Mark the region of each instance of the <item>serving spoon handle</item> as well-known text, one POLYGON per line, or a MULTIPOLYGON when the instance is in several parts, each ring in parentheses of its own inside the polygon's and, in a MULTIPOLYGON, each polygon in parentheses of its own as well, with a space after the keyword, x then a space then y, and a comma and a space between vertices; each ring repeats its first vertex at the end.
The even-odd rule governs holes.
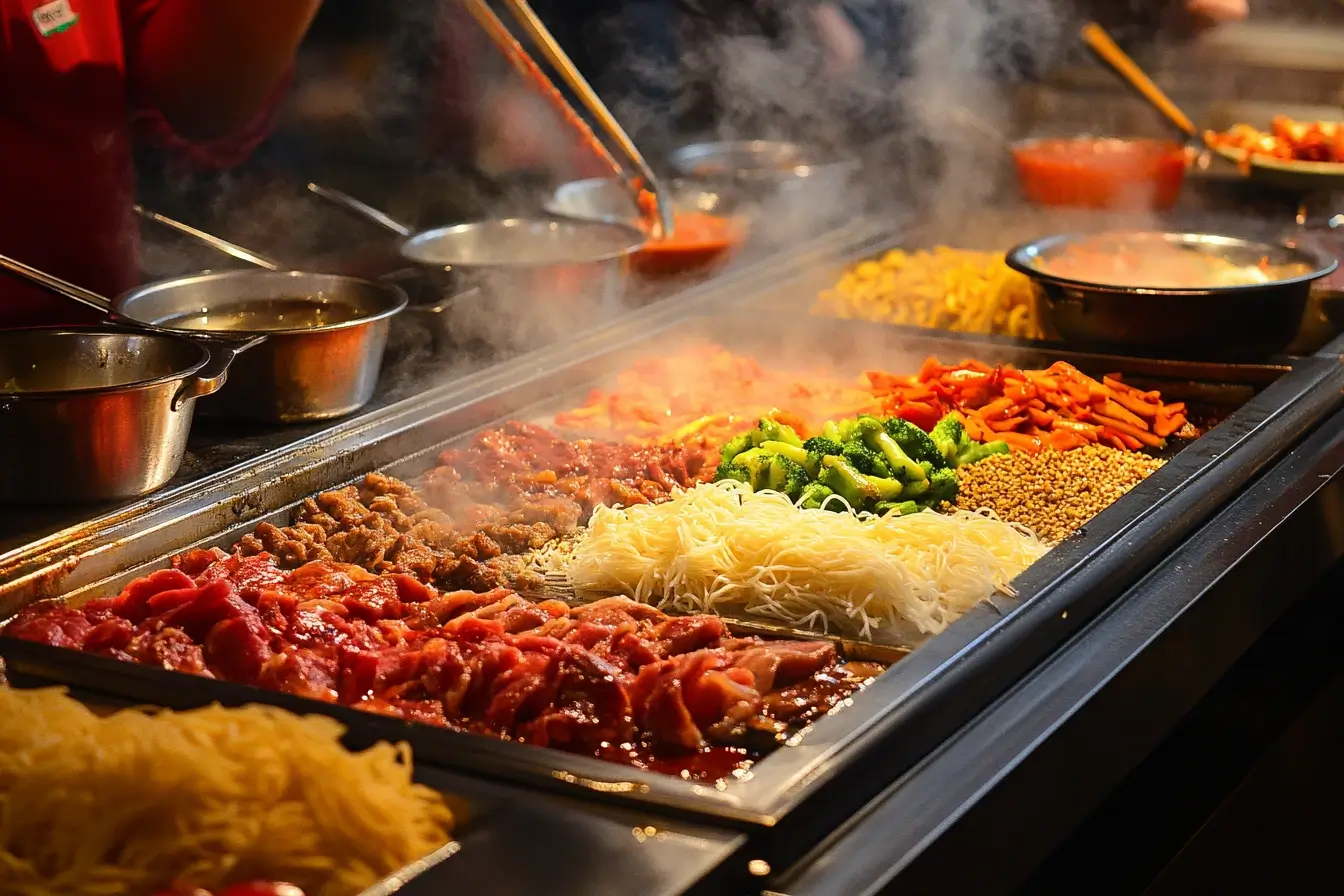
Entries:
POLYGON ((1194 123, 1166 93, 1149 77, 1135 61, 1118 46, 1105 29, 1095 23, 1089 23, 1082 28, 1081 37, 1084 44, 1096 59, 1118 76, 1141 98, 1188 138, 1199 139, 1200 135, 1194 123))

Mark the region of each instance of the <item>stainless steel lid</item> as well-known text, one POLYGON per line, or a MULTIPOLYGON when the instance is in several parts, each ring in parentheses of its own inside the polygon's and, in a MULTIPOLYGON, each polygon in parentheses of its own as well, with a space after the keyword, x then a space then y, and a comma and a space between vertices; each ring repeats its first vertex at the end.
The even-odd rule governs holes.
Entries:
POLYGON ((584 221, 556 217, 552 219, 504 219, 467 223, 420 232, 406 240, 402 248, 402 255, 420 263, 453 267, 520 267, 605 262, 633 254, 647 242, 647 236, 631 226, 607 221, 584 221))

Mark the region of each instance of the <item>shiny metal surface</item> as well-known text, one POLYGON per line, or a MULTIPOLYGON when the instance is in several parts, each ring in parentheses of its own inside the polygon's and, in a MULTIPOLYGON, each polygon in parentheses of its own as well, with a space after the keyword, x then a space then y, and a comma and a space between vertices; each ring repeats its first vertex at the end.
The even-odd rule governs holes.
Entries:
MULTIPOLYGON (((377 409, 338 423, 243 428, 209 421, 195 428, 187 460, 175 483, 149 499, 129 500, 97 512, 56 508, 17 517, 0 515, 0 582, 8 582, 67 557, 82 556, 79 571, 96 577, 111 574, 102 557, 125 563, 128 551, 161 548, 146 533, 157 532, 176 540, 185 526, 199 537, 257 515, 257 508, 235 496, 271 481, 319 488, 323 477, 356 474, 334 471, 326 465, 332 440, 359 430, 378 442, 393 407, 403 407, 393 395, 385 394, 377 409), (320 462, 309 471, 307 462, 293 466, 296 455, 320 462)), ((824 231, 782 253, 761 253, 757 260, 638 313, 633 319, 655 328, 667 316, 675 318, 707 294, 762 291, 782 277, 796 278, 806 271, 827 266, 861 251, 886 230, 874 222, 859 217, 838 230, 824 231)), ((435 400, 457 394, 469 394, 491 382, 501 387, 523 376, 512 362, 488 369, 483 362, 455 355, 424 364, 404 365, 398 379, 410 381, 406 386, 382 382, 379 390, 435 400)), ((586 335, 528 355, 529 363, 551 363, 588 349, 586 335)), ((346 456, 337 461, 343 472, 367 458, 346 456)))
POLYGON ((1325 252, 1303 245, 1278 244, 1207 234, 1125 231, 1105 234, 1052 236, 1016 247, 1007 254, 1008 266, 1032 279, 1048 322, 1066 340, 1094 346, 1119 346, 1203 354, 1209 357, 1259 358, 1282 350, 1294 341, 1301 325, 1312 283, 1333 273, 1339 263, 1325 252), (1148 243, 1184 249, 1242 266, 1254 266, 1265 260, 1273 266, 1299 266, 1303 271, 1263 284, 1180 289, 1109 285, 1055 276, 1040 266, 1080 242, 1113 238, 1128 244, 1148 243))
POLYGON ((425 264, 460 270, 465 269, 554 267, 619 262, 635 252, 647 241, 647 237, 632 227, 616 223, 572 220, 557 217, 551 220, 505 219, 466 223, 420 232, 409 238, 401 250, 407 258, 425 264))
POLYGON ((285 267, 280 262, 241 246, 136 204, 133 208, 137 214, 214 248, 235 258, 268 270, 278 271, 285 267))
MULTIPOLYGON (((1152 383, 1172 397, 1246 403, 1218 428, 1180 452, 1153 476, 1091 522, 1084 533, 1052 552, 1016 581, 1019 598, 984 603, 859 692, 845 709, 817 722, 804 736, 753 765, 750 776, 716 788, 619 766, 586 757, 398 723, 384 735, 407 738, 423 761, 474 771, 602 802, 647 804, 757 829, 772 828, 784 849, 830 828, 968 718, 1143 573, 1146 556, 1169 549, 1282 448, 1284 430, 1308 426, 1320 409, 1314 400, 1340 401, 1327 377, 1344 377, 1337 363, 1312 358, 1287 367, 1208 365, 1100 357, 954 336, 922 335, 865 326, 864 356, 857 355, 856 324, 813 319, 809 337, 820 361, 858 365, 889 362, 895 351, 1043 365, 1062 357, 1091 372, 1120 370, 1138 383, 1152 383), (1041 604, 1068 607, 1067 622, 1042 623, 1041 604), (1019 645, 1011 652, 996 647, 1006 639, 1019 645)), ((754 306, 736 317, 723 314, 728 305, 773 299, 799 275, 786 264, 773 277, 699 292, 672 307, 656 306, 556 347, 485 372, 464 390, 429 393, 334 435, 294 449, 263 468, 186 497, 147 532, 148 517, 128 526, 104 550, 84 552, 73 570, 57 552, 44 568, 28 565, 12 586, 0 590, 0 615, 41 594, 63 593, 76 598, 107 593, 191 545, 228 545, 262 520, 283 524, 308 494, 346 482, 373 468, 410 479, 432 466, 439 451, 478 428, 505 418, 540 419, 641 357, 687 339, 710 338, 743 352, 777 349, 786 321, 763 317, 754 306)), ((83 672, 116 689, 178 689, 158 671, 81 656, 83 672)), ((5 645, 5 652, 58 667, 67 657, 52 647, 5 645)), ((309 708, 378 727, 390 724, 344 708, 313 705, 309 708)), ((272 693, 245 688, 248 699, 272 701, 272 693)), ((192 687, 211 689, 219 683, 192 681, 192 687)))
MULTIPOLYGON (((224 331, 226 337, 265 335, 265 340, 241 357, 234 367, 229 386, 201 406, 201 413, 230 419, 288 423, 342 417, 362 407, 372 397, 385 349, 390 318, 406 306, 407 298, 397 287, 342 276, 285 271, 241 270, 190 275, 153 283, 120 296, 113 305, 119 316, 171 329, 173 318, 190 313, 229 315, 230 310, 260 302, 297 299, 336 303, 352 310, 352 316, 319 326, 285 330, 279 323, 248 329, 224 331)), ((201 331, 182 329, 182 335, 199 336, 201 331)))
MULTIPOLYGON (((696 896, 737 892, 748 871, 747 837, 741 833, 661 816, 642 809, 609 809, 437 768, 417 760, 413 779, 442 793, 455 815, 454 842, 365 891, 360 896, 515 896, 696 896)), ((185 709, 197 704, 198 694, 164 693, 156 704, 185 709)), ((75 695, 111 707, 126 701, 104 699, 93 682, 75 695)), ((37 669, 13 675, 16 686, 38 686, 47 683, 37 669)), ((358 750, 377 738, 356 725, 347 744, 358 750)))
POLYGON ((438 327, 462 341, 478 340, 504 348, 533 348, 560 335, 596 323, 620 310, 630 281, 630 259, 647 241, 646 235, 631 227, 608 221, 505 219, 473 222, 412 233, 410 228, 347 194, 311 183, 309 190, 403 238, 399 254, 432 278, 440 295, 455 298, 434 315, 438 327))
POLYGON ((202 345, 167 336, 112 330, 35 329, 0 332, 0 503, 21 504, 91 503, 146 494, 168 482, 181 464, 197 398, 210 394, 222 387, 233 351, 217 350, 214 355, 202 345))
POLYGON ((669 155, 669 163, 678 175, 699 180, 732 182, 757 192, 764 190, 807 191, 842 191, 860 166, 856 161, 829 158, 802 144, 781 141, 752 140, 697 143, 678 148, 669 155))
MULTIPOLYGON (((606 178, 591 178, 562 184, 545 203, 544 210, 550 214, 581 220, 616 222, 637 227, 642 217, 636 203, 619 181, 606 178)), ((729 215, 738 213, 742 200, 733 197, 729 190, 677 179, 668 184, 669 198, 674 212, 698 211, 710 214, 729 215)))
MULTIPOLYGON (((882 793, 843 831, 781 875, 769 892, 794 896, 1064 892, 1060 873, 1022 885, 1082 824, 1092 831, 1116 830, 1096 813, 1131 824, 1137 807, 1165 809, 1166 802, 1134 799, 1135 782, 1149 765, 1176 771, 1172 803, 1223 798, 1189 762, 1229 743, 1229 724, 1242 747, 1263 736, 1257 720, 1275 713, 1265 703, 1294 704, 1329 681, 1334 662, 1324 658, 1325 676, 1313 677, 1314 660, 1286 672, 1274 664, 1286 648, 1328 655, 1337 642, 1337 614, 1308 614, 1301 637, 1283 638, 1283 618, 1310 603, 1334 602, 1344 541, 1344 415, 1329 417, 1118 601, 1116 605, 923 764, 882 793), (1235 674, 1247 662, 1276 668, 1277 679, 1235 674), (1232 677, 1234 700, 1208 701, 1232 677)), ((1109 892, 1153 892, 1146 882, 1157 869, 1140 861, 1139 872, 1107 885, 1109 892)), ((1088 873, 1104 846, 1050 864, 1088 873)), ((1176 892, 1229 892, 1192 876, 1176 892)), ((1312 888, 1283 884, 1270 890, 1300 892, 1312 888)), ((1231 781, 1242 782, 1245 772, 1235 765, 1231 781)), ((1094 845, 1110 843, 1103 836, 1085 838, 1094 845)), ((1256 892, 1256 886, 1233 887, 1232 892, 1256 892)), ((1204 821, 1204 813, 1187 818, 1188 825, 1204 821)), ((1146 848, 1125 842, 1147 860, 1146 848)))

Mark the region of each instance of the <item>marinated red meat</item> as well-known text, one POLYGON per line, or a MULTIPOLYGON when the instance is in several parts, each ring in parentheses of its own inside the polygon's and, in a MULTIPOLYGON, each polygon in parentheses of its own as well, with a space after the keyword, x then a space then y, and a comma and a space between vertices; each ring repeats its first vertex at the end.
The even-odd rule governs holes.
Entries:
POLYGON ((430 504, 451 514, 471 503, 483 503, 505 507, 517 507, 536 497, 573 500, 582 510, 582 522, 597 505, 650 503, 665 499, 674 488, 691 486, 712 476, 714 467, 709 456, 702 448, 665 445, 650 447, 586 440, 569 442, 537 426, 511 421, 499 429, 480 433, 468 447, 446 451, 439 458, 441 466, 425 475, 422 491, 430 504))
POLYGON ((442 593, 404 573, 377 576, 355 565, 323 560, 288 570, 271 554, 191 553, 164 570, 129 584, 118 596, 76 608, 50 604, 30 607, 9 624, 3 635, 348 705, 401 718, 675 770, 674 756, 684 756, 683 775, 717 774, 725 762, 750 758, 736 747, 744 732, 776 732, 825 712, 860 686, 865 675, 838 665, 835 649, 827 642, 777 642, 731 637, 716 617, 669 617, 654 608, 616 597, 573 609, 558 601, 532 602, 509 590, 442 593))

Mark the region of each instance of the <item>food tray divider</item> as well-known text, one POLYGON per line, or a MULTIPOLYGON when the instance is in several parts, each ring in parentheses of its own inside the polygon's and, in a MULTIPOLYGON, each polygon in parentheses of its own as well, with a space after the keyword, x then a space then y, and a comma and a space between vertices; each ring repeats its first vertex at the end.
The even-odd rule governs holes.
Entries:
MULTIPOLYGON (((1019 599, 995 599, 976 608, 853 697, 850 706, 815 723, 798 744, 766 756, 743 779, 712 786, 610 764, 596 759, 406 723, 289 696, 0 638, 0 650, 18 670, 100 691, 173 706, 263 701, 339 717, 361 738, 408 739, 422 761, 607 803, 637 804, 655 811, 770 833, 765 859, 773 862, 819 837, 933 748, 1068 638, 1341 402, 1344 368, 1328 359, 1297 359, 1285 366, 1188 364, 1050 353, 1096 372, 1117 369, 1180 383, 1182 379, 1256 392, 1243 406, 1018 579, 1019 599)), ((445 442, 500 419, 539 413, 559 395, 575 395, 636 357, 691 336, 715 336, 737 350, 756 351, 776 335, 758 316, 721 315, 678 320, 652 315, 632 332, 610 333, 599 345, 580 339, 569 353, 515 364, 507 375, 483 378, 472 393, 438 394, 326 439, 273 460, 267 479, 240 482, 245 489, 205 488, 180 513, 98 549, 96 566, 76 557, 59 559, 0 592, 0 605, 13 609, 54 590, 73 592, 76 597, 108 592, 191 546, 229 544, 263 518, 286 523, 296 503, 314 491, 341 485, 376 467, 406 477, 426 469, 445 442)), ((913 357, 941 353, 1037 364, 1039 351, 929 333, 897 336, 900 352, 913 357)), ((874 325, 839 322, 810 328, 811 340, 871 340, 874 325)), ((731 298, 711 291, 702 294, 694 311, 731 310, 731 298)))

